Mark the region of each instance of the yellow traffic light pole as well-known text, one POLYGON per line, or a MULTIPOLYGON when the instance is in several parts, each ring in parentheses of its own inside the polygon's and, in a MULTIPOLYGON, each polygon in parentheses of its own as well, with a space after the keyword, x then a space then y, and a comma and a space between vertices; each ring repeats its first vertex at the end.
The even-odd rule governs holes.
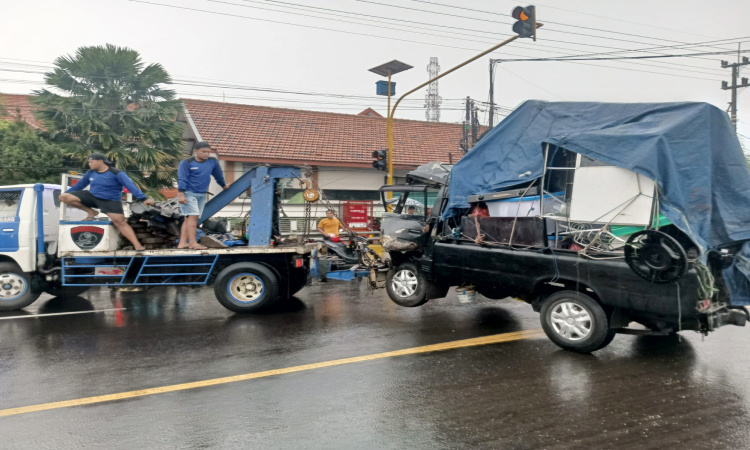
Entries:
MULTIPOLYGON (((393 139, 392 120, 390 119, 391 103, 391 71, 389 68, 388 73, 388 83, 387 87, 388 91, 387 96, 387 109, 388 113, 387 124, 387 137, 388 149, 386 157, 387 161, 387 185, 393 185, 393 139)), ((392 192, 387 192, 387 198, 391 199, 393 194, 392 192)))
MULTIPOLYGON (((389 111, 387 119, 388 160, 388 185, 393 185, 393 155, 394 151, 393 144, 393 120, 396 108, 405 97, 435 81, 480 58, 521 37, 516 35, 481 53, 467 60, 445 72, 433 78, 402 95, 395 103, 392 110, 390 110, 390 75, 389 78, 388 107, 389 111)), ((536 22, 536 28, 540 28, 544 24, 536 22)))

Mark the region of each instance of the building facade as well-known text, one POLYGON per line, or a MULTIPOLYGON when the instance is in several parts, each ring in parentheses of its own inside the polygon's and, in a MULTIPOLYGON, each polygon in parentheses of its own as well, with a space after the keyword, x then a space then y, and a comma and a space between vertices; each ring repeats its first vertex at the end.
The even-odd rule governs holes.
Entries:
MULTIPOLYGON (((372 201, 375 217, 381 216, 385 210, 380 199, 378 189, 386 183, 386 173, 372 168, 372 151, 387 149, 386 130, 386 119, 370 108, 357 115, 287 109, 184 99, 185 111, 180 119, 185 125, 186 148, 191 148, 196 141, 208 141, 221 163, 229 183, 259 164, 306 166, 308 175, 304 177, 313 187, 322 190, 329 203, 316 202, 313 206, 314 222, 323 217, 329 204, 341 216, 343 203, 355 201, 372 201)), ((395 182, 403 181, 408 171, 431 161, 456 162, 463 153, 458 146, 463 134, 462 125, 408 120, 394 120, 394 170, 395 182)), ((303 215, 304 207, 299 180, 290 180, 283 185, 280 195, 286 217, 281 220, 282 232, 302 232, 299 220, 303 215)), ((251 200, 240 198, 220 213, 227 217, 242 218, 251 207, 251 200)), ((212 189, 217 192, 220 187, 213 185, 212 189)))

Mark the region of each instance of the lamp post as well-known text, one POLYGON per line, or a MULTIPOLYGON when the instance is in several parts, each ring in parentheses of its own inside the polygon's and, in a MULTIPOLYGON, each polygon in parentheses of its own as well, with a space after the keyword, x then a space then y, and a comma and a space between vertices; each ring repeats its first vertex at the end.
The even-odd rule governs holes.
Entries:
MULTIPOLYGON (((393 123, 392 125, 393 117, 391 113, 391 95, 392 89, 391 76, 414 67, 396 60, 392 61, 370 69, 369 71, 388 78, 387 87, 387 94, 388 98, 387 107, 387 142, 388 146, 387 159, 387 185, 393 185, 393 123)), ((392 193, 388 192, 388 198, 392 198, 392 193)))

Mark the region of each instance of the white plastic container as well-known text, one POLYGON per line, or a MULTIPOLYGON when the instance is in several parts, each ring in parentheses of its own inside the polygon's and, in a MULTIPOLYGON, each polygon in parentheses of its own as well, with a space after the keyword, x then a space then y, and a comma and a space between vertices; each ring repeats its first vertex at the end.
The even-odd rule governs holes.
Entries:
POLYGON ((111 222, 87 221, 69 223, 61 223, 59 229, 59 251, 64 252, 99 251, 113 251, 117 250, 120 237, 119 232, 111 222))
MULTIPOLYGON (((500 200, 486 202, 490 217, 532 217, 541 215, 541 206, 540 195, 520 198, 515 198, 500 200)), ((551 213, 556 212, 562 204, 553 198, 552 194, 545 194, 545 213, 551 213)), ((563 194, 559 193, 560 197, 563 194)))
POLYGON ((469 303, 473 302, 476 298, 476 293, 474 285, 466 285, 468 286, 457 287, 456 292, 460 303, 469 303))

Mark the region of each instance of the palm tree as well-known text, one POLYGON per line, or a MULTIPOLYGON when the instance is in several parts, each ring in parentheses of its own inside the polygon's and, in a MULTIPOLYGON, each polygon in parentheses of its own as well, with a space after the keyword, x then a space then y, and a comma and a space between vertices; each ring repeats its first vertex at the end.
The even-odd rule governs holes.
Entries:
POLYGON ((175 121, 182 103, 175 99, 176 93, 161 86, 172 83, 170 76, 160 64, 145 65, 137 51, 108 44, 104 46, 80 47, 74 56, 61 56, 55 60, 55 70, 45 74, 45 81, 49 88, 35 91, 36 115, 46 128, 50 138, 64 147, 69 156, 86 164, 88 154, 95 151, 105 153, 119 168, 127 171, 129 176, 149 195, 159 197, 157 189, 174 186, 177 164, 182 155, 182 126, 175 121))

